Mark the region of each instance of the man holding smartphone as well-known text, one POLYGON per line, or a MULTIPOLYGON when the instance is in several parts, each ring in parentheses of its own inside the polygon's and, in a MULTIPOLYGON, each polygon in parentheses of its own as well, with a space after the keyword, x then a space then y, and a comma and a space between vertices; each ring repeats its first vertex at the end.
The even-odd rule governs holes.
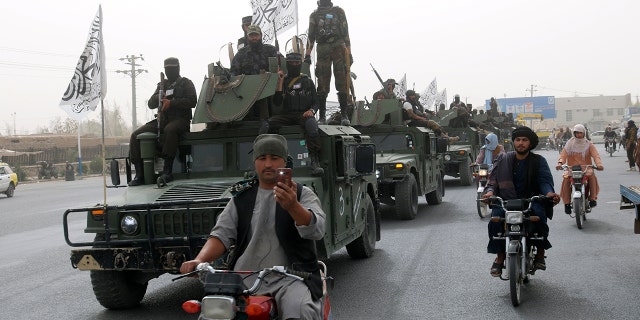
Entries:
MULTIPOLYGON (((199 263, 215 261, 235 244, 235 249, 229 253, 229 268, 235 270, 260 270, 267 267, 284 266, 294 270, 310 272, 311 276, 301 281, 275 274, 269 274, 256 294, 274 296, 281 319, 320 319, 322 307, 322 285, 317 260, 315 241, 324 237, 326 216, 322 209, 320 201, 316 194, 306 186, 298 185, 293 179, 290 186, 282 182, 278 182, 280 169, 285 167, 288 152, 286 139, 282 135, 262 134, 255 139, 253 149, 254 164, 257 175, 257 179, 242 182, 234 186, 234 196, 220 215, 211 235, 195 259, 183 263, 180 268, 180 273, 187 273, 194 270, 199 263)), ((247 278, 247 283, 253 283, 254 278, 247 278)))

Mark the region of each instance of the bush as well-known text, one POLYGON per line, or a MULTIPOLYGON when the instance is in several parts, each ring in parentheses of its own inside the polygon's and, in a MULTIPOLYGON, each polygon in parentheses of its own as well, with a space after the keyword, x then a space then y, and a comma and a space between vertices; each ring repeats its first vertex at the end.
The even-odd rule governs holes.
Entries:
POLYGON ((102 172, 103 164, 103 159, 100 157, 96 157, 90 162, 89 167, 91 173, 100 173, 102 172))
POLYGON ((28 176, 26 170, 19 166, 18 165, 15 169, 16 175, 17 173, 18 181, 21 182, 26 181, 28 176))

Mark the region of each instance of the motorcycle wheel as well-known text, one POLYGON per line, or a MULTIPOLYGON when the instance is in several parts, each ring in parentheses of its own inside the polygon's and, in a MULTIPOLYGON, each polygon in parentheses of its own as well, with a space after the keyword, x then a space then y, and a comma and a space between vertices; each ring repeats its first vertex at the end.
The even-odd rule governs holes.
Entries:
MULTIPOLYGON (((477 205, 477 211, 480 218, 483 218, 488 216, 488 206, 487 204, 480 201, 476 201, 477 205)), ((481 192, 477 192, 477 200, 481 199, 482 194, 481 192)))
POLYGON ((584 212, 585 210, 584 205, 584 201, 581 199, 573 199, 573 206, 576 222, 578 229, 582 229, 583 225, 584 212))
POLYGON ((521 289, 523 281, 521 263, 521 259, 522 251, 519 251, 517 254, 508 256, 509 279, 510 285, 510 294, 513 307, 514 306, 519 306, 521 299, 521 289))

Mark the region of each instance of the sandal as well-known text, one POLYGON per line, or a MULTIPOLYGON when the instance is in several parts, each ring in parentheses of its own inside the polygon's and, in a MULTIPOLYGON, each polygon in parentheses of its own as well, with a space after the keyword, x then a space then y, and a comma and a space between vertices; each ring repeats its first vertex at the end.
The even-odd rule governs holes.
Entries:
POLYGON ((491 276, 496 277, 500 277, 502 274, 502 269, 504 269, 504 263, 499 263, 493 262, 491 269, 491 276))
POLYGON ((543 257, 541 258, 537 257, 535 258, 533 263, 535 268, 539 270, 546 270, 546 265, 545 258, 543 257))

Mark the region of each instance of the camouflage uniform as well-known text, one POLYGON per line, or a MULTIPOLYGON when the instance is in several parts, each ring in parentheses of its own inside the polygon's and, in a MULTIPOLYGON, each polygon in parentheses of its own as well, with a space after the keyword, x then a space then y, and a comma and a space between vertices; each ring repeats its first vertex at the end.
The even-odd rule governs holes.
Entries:
POLYGON ((348 84, 349 68, 352 62, 351 56, 349 56, 349 67, 347 64, 347 52, 350 52, 350 40, 348 30, 348 25, 345 13, 343 9, 332 5, 330 1, 319 1, 318 8, 310 15, 308 32, 310 45, 307 50, 307 55, 311 52, 314 43, 318 43, 317 52, 317 61, 315 70, 315 74, 317 78, 317 91, 319 102, 320 119, 324 120, 326 109, 326 100, 330 90, 331 70, 333 65, 334 80, 343 119, 346 117, 346 108, 352 104, 349 100, 349 88, 348 84))
POLYGON ((384 84, 384 88, 378 91, 373 94, 373 100, 388 99, 396 99, 397 97, 394 91, 394 88, 397 84, 394 79, 388 79, 382 84, 384 84), (389 85, 391 85, 394 87, 389 88, 389 85))
MULTIPOLYGON (((280 55, 278 51, 273 45, 263 44, 260 40, 255 47, 248 45, 239 50, 231 62, 230 72, 232 76, 243 75, 257 75, 269 70, 269 57, 276 57, 280 55)), ((253 114, 250 114, 244 119, 249 120, 256 120, 257 117, 263 122, 259 133, 265 133, 269 130, 267 120, 269 116, 269 100, 266 98, 255 101, 253 108, 253 114)), ((247 37, 253 33, 257 33, 262 34, 260 28, 254 24, 248 27, 247 37)))

